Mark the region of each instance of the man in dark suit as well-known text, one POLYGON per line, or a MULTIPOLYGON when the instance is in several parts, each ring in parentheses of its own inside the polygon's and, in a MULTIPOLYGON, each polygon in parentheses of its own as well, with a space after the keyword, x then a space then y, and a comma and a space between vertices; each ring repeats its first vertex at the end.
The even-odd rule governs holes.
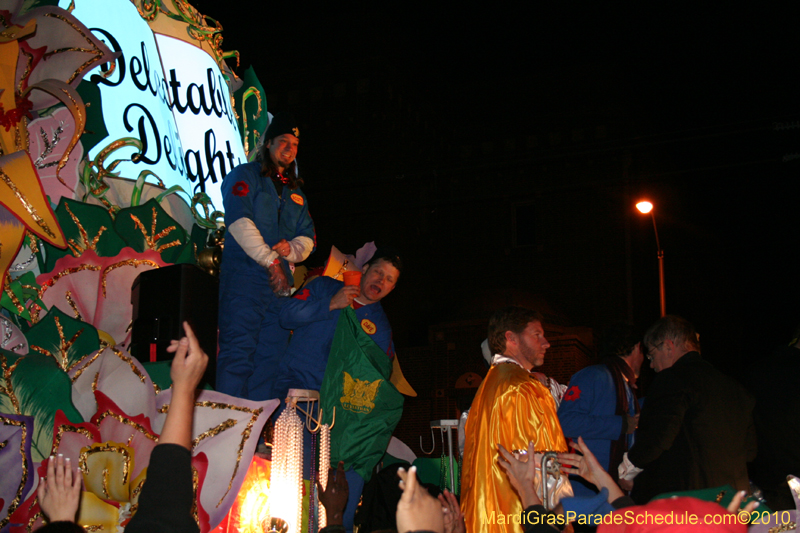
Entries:
POLYGON ((698 338, 693 326, 686 319, 667 315, 656 322, 645 334, 644 341, 652 367, 658 373, 644 402, 636 441, 619 467, 620 480, 634 480, 631 497, 642 505, 660 493, 709 488, 730 484, 738 490, 748 489, 747 463, 756 456, 756 440, 753 419, 754 400, 738 383, 723 374, 701 357, 698 338))

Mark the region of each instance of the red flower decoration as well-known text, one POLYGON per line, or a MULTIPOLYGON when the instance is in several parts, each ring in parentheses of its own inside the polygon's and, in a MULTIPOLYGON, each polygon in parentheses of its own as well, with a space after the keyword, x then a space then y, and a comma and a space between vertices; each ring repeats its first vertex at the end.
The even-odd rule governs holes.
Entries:
POLYGON ((564 395, 563 400, 566 401, 574 401, 579 399, 581 392, 578 386, 576 385, 569 388, 564 395))
POLYGON ((238 181, 233 187, 232 191, 234 195, 239 197, 246 196, 249 192, 249 188, 248 184, 243 181, 238 181))

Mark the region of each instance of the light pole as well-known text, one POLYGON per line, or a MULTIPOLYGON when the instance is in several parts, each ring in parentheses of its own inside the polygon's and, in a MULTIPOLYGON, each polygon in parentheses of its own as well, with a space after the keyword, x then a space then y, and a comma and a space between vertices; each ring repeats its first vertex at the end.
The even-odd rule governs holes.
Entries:
POLYGON ((665 294, 664 269, 664 253, 659 241, 656 223, 653 210, 653 204, 648 201, 641 201, 636 204, 636 208, 643 214, 650 213, 653 223, 657 247, 658 252, 659 270, 659 281, 660 303, 660 312, 662 317, 666 315, 665 294))

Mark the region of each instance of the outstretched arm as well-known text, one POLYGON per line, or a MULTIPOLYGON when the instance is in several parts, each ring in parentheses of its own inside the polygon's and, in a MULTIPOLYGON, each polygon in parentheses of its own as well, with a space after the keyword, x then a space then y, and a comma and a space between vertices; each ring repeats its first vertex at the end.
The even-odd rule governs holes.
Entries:
POLYGON ((173 384, 172 398, 169 409, 159 441, 160 444, 170 443, 179 445, 191 450, 193 413, 194 409, 195 392, 208 363, 208 357, 202 349, 188 322, 184 322, 184 328, 186 335, 179 341, 173 340, 167 350, 175 354, 172 364, 170 374, 173 384))

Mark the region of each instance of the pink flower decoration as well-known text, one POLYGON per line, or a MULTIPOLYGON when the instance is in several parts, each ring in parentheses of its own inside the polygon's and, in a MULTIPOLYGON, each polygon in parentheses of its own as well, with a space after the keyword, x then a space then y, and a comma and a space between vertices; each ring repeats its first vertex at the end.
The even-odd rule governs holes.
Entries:
POLYGON ((59 162, 64 154, 75 131, 75 121, 69 110, 62 107, 57 110, 51 115, 34 120, 28 126, 30 145, 29 153, 39 176, 45 192, 50 198, 51 203, 57 204, 62 196, 72 199, 76 197, 74 191, 79 179, 78 166, 83 156, 83 149, 80 141, 70 153, 68 164, 56 175, 59 162))

